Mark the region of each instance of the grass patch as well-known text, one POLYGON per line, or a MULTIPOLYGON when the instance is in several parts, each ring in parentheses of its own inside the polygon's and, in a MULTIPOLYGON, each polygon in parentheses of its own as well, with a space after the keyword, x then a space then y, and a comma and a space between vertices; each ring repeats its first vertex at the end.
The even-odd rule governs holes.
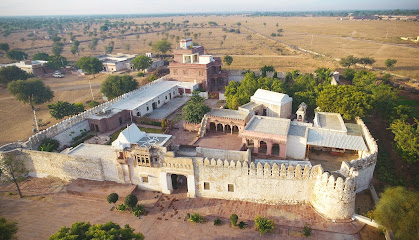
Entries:
MULTIPOLYGON (((163 129, 159 129, 149 128, 139 127, 140 130, 145 132, 148 133, 154 133, 163 134, 164 130, 163 129)), ((118 130, 110 135, 110 138, 109 145, 118 138, 118 137, 120 133, 121 132, 126 129, 126 127, 119 130, 118 130)))
POLYGON ((419 101, 405 98, 406 97, 402 97, 401 99, 396 102, 400 105, 415 106, 419 106, 419 101))

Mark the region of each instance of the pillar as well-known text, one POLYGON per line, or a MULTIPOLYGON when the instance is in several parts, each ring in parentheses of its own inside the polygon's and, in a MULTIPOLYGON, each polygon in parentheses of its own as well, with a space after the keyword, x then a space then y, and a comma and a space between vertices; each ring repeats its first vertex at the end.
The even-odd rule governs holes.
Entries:
POLYGON ((279 157, 283 159, 286 159, 286 144, 279 144, 280 149, 279 153, 279 157))
POLYGON ((230 126, 231 134, 233 134, 233 127, 235 126, 231 125, 230 126))
POLYGON ((255 139, 254 142, 254 153, 258 153, 260 141, 255 139))
POLYGON ((273 145, 271 141, 267 141, 267 149, 266 154, 268 155, 272 155, 272 145, 273 145))
POLYGON ((187 187, 188 191, 187 196, 190 198, 194 198, 196 197, 195 186, 195 177, 192 173, 192 175, 187 175, 187 187))
POLYGON ((218 132, 218 125, 215 121, 216 132, 218 132))
POLYGON ((171 179, 166 172, 161 172, 160 174, 160 178, 162 190, 162 193, 167 194, 171 194, 173 190, 171 179))

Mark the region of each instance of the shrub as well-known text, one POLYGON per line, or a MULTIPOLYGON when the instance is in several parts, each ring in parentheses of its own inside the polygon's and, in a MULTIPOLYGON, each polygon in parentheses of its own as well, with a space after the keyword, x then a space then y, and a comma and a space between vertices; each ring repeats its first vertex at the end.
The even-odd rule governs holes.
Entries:
POLYGON ((218 218, 217 217, 214 221, 214 225, 217 226, 218 226, 222 225, 222 221, 218 218))
POLYGON ((238 216, 236 214, 232 214, 229 219, 230 219, 231 224, 232 226, 236 226, 236 225, 238 221, 238 216))
POLYGON ((274 229, 274 224, 273 220, 270 220, 264 217, 258 216, 256 216, 255 221, 255 227, 260 233, 261 234, 259 235, 264 234, 274 229))
POLYGON ((125 205, 126 205, 132 209, 137 205, 138 201, 137 197, 134 195, 131 194, 127 195, 124 201, 125 205))
POLYGON ((137 217, 138 217, 144 214, 145 212, 145 210, 144 205, 141 205, 137 204, 132 210, 134 215, 137 217))
POLYGON ((168 121, 165 117, 163 120, 162 118, 161 125, 162 129, 166 129, 168 125, 168 121))
POLYGON ((60 144, 58 140, 50 138, 44 138, 41 142, 41 144, 38 149, 40 151, 45 151, 50 152, 54 151, 58 149, 60 144))
POLYGON ((187 219, 190 219, 191 216, 190 213, 187 213, 186 216, 187 219))
POLYGON ((117 193, 112 193, 108 195, 107 199, 108 203, 112 203, 115 204, 118 200, 119 197, 117 193))
POLYGON ((127 210, 127 206, 123 203, 121 204, 120 204, 115 208, 119 211, 126 211, 127 210))
POLYGON ((356 71, 352 69, 349 69, 349 68, 345 70, 343 74, 343 77, 347 80, 352 82, 353 79, 356 73, 356 71))
POLYGON ((148 78, 148 81, 151 82, 155 80, 157 80, 157 76, 155 74, 151 74, 148 78))
POLYGON ((307 236, 311 236, 312 230, 311 226, 307 224, 305 224, 305 226, 303 228, 303 232, 304 236, 309 237, 307 236))
POLYGON ((139 77, 143 77, 146 75, 142 72, 138 72, 137 75, 139 77))
POLYGON ((240 229, 242 229, 246 228, 248 224, 242 221, 240 221, 238 225, 240 229))
POLYGON ((99 105, 100 103, 94 100, 91 100, 93 101, 89 101, 87 104, 87 107, 90 108, 92 108, 99 105))
POLYGON ((203 216, 195 212, 195 214, 194 212, 191 216, 190 214, 189 222, 190 221, 194 223, 202 223, 204 220, 203 216))

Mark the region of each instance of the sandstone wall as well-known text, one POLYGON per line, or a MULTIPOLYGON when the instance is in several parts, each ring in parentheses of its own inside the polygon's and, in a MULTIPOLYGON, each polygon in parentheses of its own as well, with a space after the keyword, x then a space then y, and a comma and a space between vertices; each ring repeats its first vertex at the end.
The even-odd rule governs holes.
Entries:
POLYGON ((59 141, 60 143, 60 148, 66 145, 69 146, 71 143, 73 138, 83 133, 83 132, 90 131, 89 127, 88 120, 84 120, 80 122, 73 125, 69 128, 59 133, 53 137, 55 139, 59 141))
POLYGON ((236 151, 230 150, 214 149, 197 147, 196 149, 196 153, 198 157, 202 157, 220 159, 225 159, 239 161, 247 161, 247 162, 251 160, 251 154, 250 150, 244 151, 236 151))

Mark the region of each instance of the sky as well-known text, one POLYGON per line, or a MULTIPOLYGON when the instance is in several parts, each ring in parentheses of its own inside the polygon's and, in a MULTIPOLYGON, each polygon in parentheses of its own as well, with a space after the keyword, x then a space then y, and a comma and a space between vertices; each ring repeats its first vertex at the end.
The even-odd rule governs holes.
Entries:
POLYGON ((419 0, 317 0, 230 0, 125 0, 0 0, 0 16, 22 16, 45 15, 85 15, 108 14, 143 14, 166 13, 196 13, 219 12, 260 11, 306 11, 329 10, 369 10, 392 9, 419 9, 419 0))

